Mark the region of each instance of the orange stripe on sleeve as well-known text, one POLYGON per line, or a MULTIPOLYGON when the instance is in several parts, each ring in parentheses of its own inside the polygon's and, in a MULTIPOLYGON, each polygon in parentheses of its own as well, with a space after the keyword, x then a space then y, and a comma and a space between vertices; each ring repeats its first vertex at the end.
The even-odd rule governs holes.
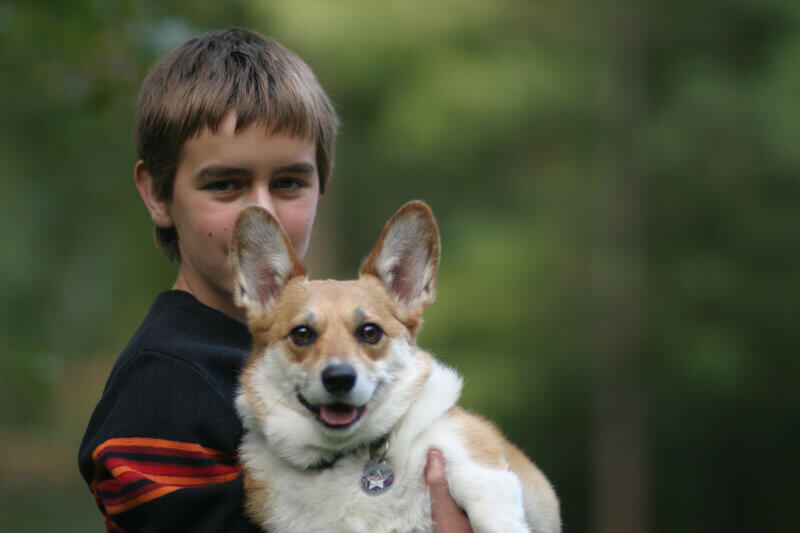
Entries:
POLYGON ((134 438, 123 438, 109 439, 97 447, 92 454, 94 460, 108 448, 116 446, 137 447, 147 447, 169 449, 190 452, 195 452, 216 457, 231 458, 232 456, 216 450, 198 445, 199 444, 160 439, 144 438, 132 437, 134 438))
POLYGON ((132 473, 143 476, 154 482, 165 485, 173 485, 179 488, 186 486, 203 486, 230 481, 239 477, 240 473, 239 471, 232 472, 220 475, 205 476, 199 477, 172 476, 156 475, 142 472, 126 466, 120 466, 112 470, 111 473, 114 477, 118 477, 126 473, 132 473))
POLYGON ((173 487, 167 486, 152 490, 135 498, 116 505, 106 506, 106 511, 110 514, 118 514, 173 492, 180 490, 181 487, 173 487))

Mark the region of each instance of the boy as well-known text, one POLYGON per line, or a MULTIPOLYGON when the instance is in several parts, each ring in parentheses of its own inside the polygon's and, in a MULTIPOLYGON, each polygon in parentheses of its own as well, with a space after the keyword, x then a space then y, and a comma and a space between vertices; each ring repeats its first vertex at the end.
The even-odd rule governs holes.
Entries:
MULTIPOLYGON (((140 159, 134 169, 135 184, 154 222, 156 243, 180 267, 173 288, 158 295, 146 318, 116 362, 87 429, 79 453, 79 466, 105 518, 107 531, 258 531, 243 515, 243 486, 235 458, 243 429, 232 406, 238 374, 249 349, 250 339, 242 311, 234 305, 227 257, 230 234, 238 214, 245 205, 260 204, 279 218, 301 258, 306 251, 319 199, 330 179, 338 119, 331 103, 306 64, 277 43, 247 30, 232 29, 204 34, 189 40, 159 62, 143 81, 136 113, 135 140, 140 159)), ((432 451, 426 471, 438 533, 471 530, 447 492, 441 456, 432 451)))

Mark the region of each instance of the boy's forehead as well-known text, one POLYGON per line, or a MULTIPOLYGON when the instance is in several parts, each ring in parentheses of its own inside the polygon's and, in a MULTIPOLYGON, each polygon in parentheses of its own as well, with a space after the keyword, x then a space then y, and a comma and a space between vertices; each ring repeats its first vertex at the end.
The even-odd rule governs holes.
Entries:
POLYGON ((275 130, 263 122, 255 122, 242 127, 238 124, 235 112, 229 112, 216 128, 206 124, 193 136, 187 139, 182 146, 178 166, 179 174, 182 167, 190 167, 193 173, 210 164, 245 165, 260 164, 268 161, 277 165, 294 164, 304 162, 314 170, 317 162, 316 153, 317 147, 313 140, 281 130, 275 130))
POLYGON ((234 110, 228 110, 223 116, 218 128, 218 132, 225 134, 235 134, 236 132, 238 120, 238 113, 234 110))
POLYGON ((238 135, 245 131, 252 129, 259 129, 267 135, 276 134, 309 141, 313 143, 315 139, 310 135, 303 135, 293 131, 293 129, 287 125, 282 127, 265 117, 245 122, 241 121, 236 109, 232 109, 225 112, 218 124, 206 123, 202 124, 198 129, 187 141, 203 136, 223 136, 230 137, 238 135))

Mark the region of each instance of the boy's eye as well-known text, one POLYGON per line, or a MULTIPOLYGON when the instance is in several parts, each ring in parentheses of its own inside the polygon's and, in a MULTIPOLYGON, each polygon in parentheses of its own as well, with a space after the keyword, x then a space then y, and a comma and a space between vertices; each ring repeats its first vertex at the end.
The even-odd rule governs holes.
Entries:
POLYGON ((299 178, 289 177, 283 177, 272 181, 271 184, 271 188, 275 189, 290 190, 295 190, 301 188, 305 186, 305 182, 299 178))
POLYGON ((356 336, 359 341, 371 344, 375 344, 380 341, 383 335, 383 330, 377 324, 371 323, 366 323, 358 328, 356 332, 356 336))
POLYGON ((316 339, 316 332, 312 328, 302 325, 294 327, 290 332, 289 335, 291 339, 296 345, 301 346, 307 345, 313 343, 316 339))
POLYGON ((228 192, 234 190, 239 186, 238 183, 233 180, 222 180, 220 181, 213 182, 207 185, 205 189, 218 192, 228 192))

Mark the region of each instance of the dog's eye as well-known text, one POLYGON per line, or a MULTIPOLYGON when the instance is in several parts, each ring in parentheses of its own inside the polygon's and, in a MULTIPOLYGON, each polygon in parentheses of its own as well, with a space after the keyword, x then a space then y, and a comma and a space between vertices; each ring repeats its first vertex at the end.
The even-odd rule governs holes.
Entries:
POLYGON ((316 332, 312 328, 302 325, 301 326, 297 326, 290 331, 289 335, 291 339, 296 345, 301 346, 307 345, 313 343, 316 339, 316 332))
POLYGON ((356 336, 360 341, 375 345, 383 336, 383 330, 376 324, 372 323, 368 323, 361 326, 356 332, 356 336))

